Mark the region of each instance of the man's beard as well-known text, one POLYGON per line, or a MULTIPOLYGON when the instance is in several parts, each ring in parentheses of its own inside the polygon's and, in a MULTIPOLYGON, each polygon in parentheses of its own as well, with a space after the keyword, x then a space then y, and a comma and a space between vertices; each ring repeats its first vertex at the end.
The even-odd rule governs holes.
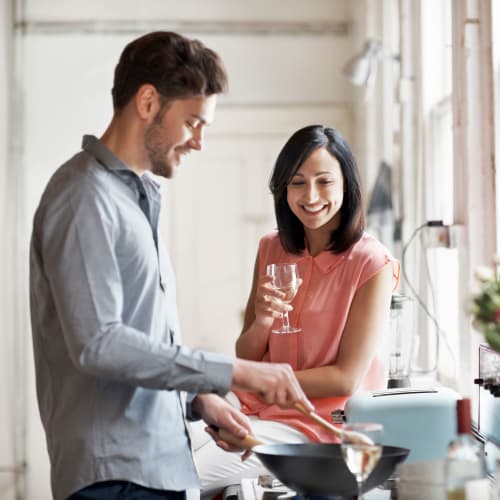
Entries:
POLYGON ((161 138, 165 135, 165 129, 162 124, 163 113, 160 110, 155 117, 152 123, 145 132, 144 141, 145 148, 151 163, 151 171, 153 174, 167 178, 173 177, 174 173, 174 166, 171 162, 174 150, 175 149, 173 145, 163 143, 161 138))
POLYGON ((172 178, 174 174, 174 169, 164 157, 156 159, 150 155, 150 159, 152 166, 151 171, 154 175, 161 176, 165 178, 172 178))

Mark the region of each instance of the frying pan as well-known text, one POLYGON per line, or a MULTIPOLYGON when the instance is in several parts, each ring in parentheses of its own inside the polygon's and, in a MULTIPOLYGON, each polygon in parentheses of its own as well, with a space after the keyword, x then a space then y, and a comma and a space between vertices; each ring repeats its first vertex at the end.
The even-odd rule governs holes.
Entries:
MULTIPOLYGON (((314 443, 290 444, 262 444, 252 436, 248 436, 243 440, 239 440, 219 428, 219 436, 226 441, 246 449, 251 449, 267 469, 271 472, 284 484, 298 493, 305 495, 337 495, 347 497, 357 497, 357 485, 354 477, 345 464, 339 444, 318 444, 314 443)), ((381 484, 390 477, 396 466, 406 458, 410 449, 391 446, 383 446, 382 455, 378 463, 363 484, 363 493, 381 484)))
MULTIPOLYGON (((252 450, 266 467, 284 484, 295 491, 304 495, 338 495, 346 497, 355 497, 357 493, 357 486, 354 477, 345 464, 339 444, 323 444, 307 443, 305 444, 280 444, 258 445, 252 450)), ((390 446, 384 446, 380 460, 363 484, 363 493, 381 484, 391 476, 397 464, 403 461, 409 453, 408 449, 390 446)))

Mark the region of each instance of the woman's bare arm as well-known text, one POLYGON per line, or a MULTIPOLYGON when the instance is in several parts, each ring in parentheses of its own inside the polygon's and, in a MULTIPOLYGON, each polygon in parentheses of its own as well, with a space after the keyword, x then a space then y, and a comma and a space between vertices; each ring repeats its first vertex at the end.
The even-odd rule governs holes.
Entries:
POLYGON ((340 345, 336 361, 334 365, 303 370, 295 372, 304 391, 308 397, 320 397, 349 396, 355 391, 370 365, 377 346, 381 341, 385 330, 388 326, 388 322, 393 283, 392 267, 389 263, 365 283, 356 293, 352 302, 340 345))

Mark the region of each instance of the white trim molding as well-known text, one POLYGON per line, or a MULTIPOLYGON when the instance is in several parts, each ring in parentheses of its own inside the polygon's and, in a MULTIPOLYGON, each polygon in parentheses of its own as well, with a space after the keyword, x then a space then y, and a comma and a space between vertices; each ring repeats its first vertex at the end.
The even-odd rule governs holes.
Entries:
POLYGON ((472 276, 477 266, 491 263, 496 247, 495 160, 494 156, 493 89, 491 20, 491 0, 455 0, 452 4, 453 29, 453 100, 454 156, 455 173, 454 178, 454 223, 464 225, 465 230, 460 269, 460 288, 463 307, 459 311, 460 338, 459 355, 461 362, 461 381, 460 392, 471 395, 473 379, 477 374, 477 347, 479 336, 472 331, 471 322, 466 310, 466 303, 474 284, 472 276))

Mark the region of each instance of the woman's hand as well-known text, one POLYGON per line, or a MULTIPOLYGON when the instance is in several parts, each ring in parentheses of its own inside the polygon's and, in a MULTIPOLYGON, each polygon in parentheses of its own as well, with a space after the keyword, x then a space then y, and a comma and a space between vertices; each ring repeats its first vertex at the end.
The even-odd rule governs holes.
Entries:
MULTIPOLYGON (((267 346, 272 324, 276 318, 281 318, 284 311, 289 311, 294 310, 292 306, 283 302, 285 294, 277 289, 272 285, 273 278, 268 275, 259 275, 259 257, 257 256, 254 269, 254 273, 251 291, 248 299, 244 317, 244 323, 242 332, 236 343, 236 352, 238 357, 258 361, 262 360, 267 350, 267 346)), ((303 281, 298 279, 298 287, 303 281)))
MULTIPOLYGON (((293 310, 293 306, 282 301, 286 296, 284 293, 275 288, 272 284, 273 278, 267 275, 263 275, 258 280, 255 298, 255 323, 264 328, 270 328, 275 318, 281 318, 284 312, 293 310)), ((298 284, 300 287, 302 280, 298 284)))

